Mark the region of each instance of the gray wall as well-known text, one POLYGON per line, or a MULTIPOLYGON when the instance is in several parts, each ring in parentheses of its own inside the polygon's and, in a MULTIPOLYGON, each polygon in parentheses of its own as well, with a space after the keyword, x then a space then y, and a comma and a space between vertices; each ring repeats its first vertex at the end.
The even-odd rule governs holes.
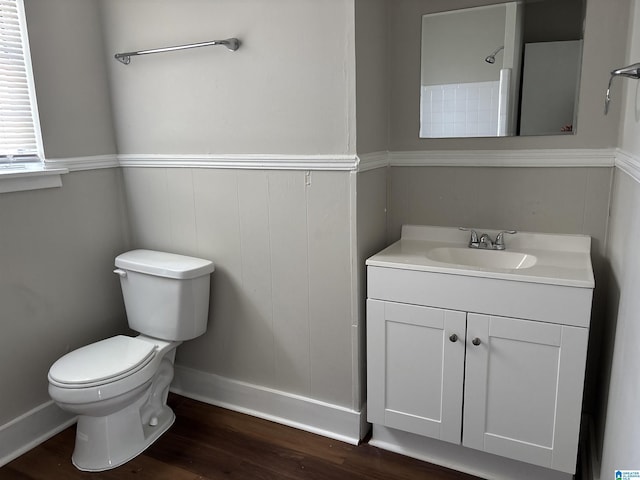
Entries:
POLYGON ((400 2, 391 2, 390 14, 389 51, 390 85, 390 151, 437 150, 445 149, 461 150, 526 149, 562 148, 597 148, 612 147, 616 145, 618 123, 615 119, 615 112, 619 112, 620 96, 614 94, 613 115, 607 117, 603 116, 603 97, 608 79, 608 72, 624 62, 628 5, 629 1, 587 0, 583 65, 578 112, 577 134, 543 137, 478 138, 452 139, 418 139, 419 125, 420 42, 420 18, 423 13, 465 7, 488 2, 473 2, 469 0, 442 1, 424 0, 404 0, 400 2))
MULTIPOLYGON (((636 369, 640 358, 638 323, 638 256, 633 242, 640 227, 640 189, 638 182, 619 170, 603 168, 522 169, 512 168, 398 167, 391 169, 388 226, 389 241, 397 239, 402 223, 425 223, 441 225, 478 225, 486 227, 588 234, 594 237, 594 267, 596 271, 596 287, 585 399, 587 409, 595 412, 597 465, 601 467, 594 478, 606 478, 616 469, 634 469, 640 442, 637 430, 638 414, 635 404, 638 388, 636 369)), ((640 127, 638 121, 638 92, 634 82, 624 81, 614 84, 613 96, 615 104, 607 117, 602 114, 602 92, 612 68, 639 60, 640 2, 633 0, 633 26, 630 37, 625 38, 630 1, 611 2, 588 0, 578 131, 576 136, 558 137, 467 140, 417 140, 418 90, 409 86, 418 84, 417 52, 390 51, 391 85, 391 150, 562 148, 593 148, 618 146, 636 157, 640 156, 640 127), (617 122, 623 106, 623 123, 617 122)), ((403 2, 392 13, 390 37, 397 34, 417 39, 418 29, 411 21, 419 9, 417 2, 403 2)), ((405 49, 418 42, 400 41, 405 49)))
POLYGON ((45 154, 46 158, 75 157, 116 153, 110 102, 100 18, 97 0, 24 0, 27 19, 38 107, 45 154))
MULTIPOLYGON (((600 388, 602 402, 596 422, 597 453, 601 455, 600 472, 596 472, 596 478, 609 478, 615 469, 637 469, 640 447, 640 413, 637 407, 637 401, 640 384, 638 369, 640 362, 640 324, 639 320, 640 302, 637 292, 640 287, 640 258, 636 241, 640 233, 640 188, 639 181, 617 170, 614 183, 610 227, 607 251, 611 273, 608 284, 609 296, 607 326, 601 363, 602 369, 600 388)), ((640 125, 638 109, 638 91, 636 82, 627 80, 618 84, 617 94, 623 98, 624 104, 621 128, 620 148, 636 158, 640 157, 640 125)), ((629 38, 627 63, 637 62, 640 55, 640 1, 632 0, 631 16, 633 23, 629 38)))
POLYGON ((275 0, 271 1, 189 0, 178 2, 166 0, 101 0, 106 39, 107 63, 110 75, 119 153, 166 154, 277 153, 296 154, 355 153, 355 81, 353 0, 275 0), (233 37, 239 37, 243 44, 237 52, 231 53, 222 46, 134 58, 128 67, 112 59, 113 53, 233 37))
POLYGON ((178 349, 177 364, 229 378, 317 399, 351 408, 354 384, 352 377, 352 343, 350 233, 350 174, 339 172, 311 172, 308 186, 304 171, 278 171, 160 168, 124 168, 124 174, 134 246, 194 255, 213 260, 215 265, 208 332, 203 336, 185 343, 178 349))
POLYGON ((599 385, 600 409, 595 420, 596 434, 596 453, 599 457, 601 467, 595 478, 608 479, 616 469, 637 469, 640 435, 637 426, 640 421, 640 413, 637 407, 638 392, 640 388, 638 377, 638 366, 640 362, 640 324, 638 320, 640 305, 637 292, 640 287, 640 257, 635 239, 640 235, 640 184, 625 173, 618 171, 615 178, 611 222, 607 255, 610 263, 611 275, 608 282, 608 309, 607 327, 603 334, 604 346, 601 358, 601 380, 599 385))
MULTIPOLYGON (((607 262, 604 258, 612 173, 610 168, 530 168, 393 167, 390 174, 388 228, 388 241, 397 239, 402 223, 446 225, 468 225, 486 228, 514 228, 519 230, 589 234, 593 237, 593 258, 596 282, 592 320, 592 330, 585 396, 585 410, 595 410, 602 333, 608 328, 604 313, 605 306, 607 262)), ((448 6, 417 0, 395 2, 396 8, 390 10, 390 36, 397 39, 390 47, 391 90, 390 151, 455 150, 577 148, 603 148, 616 146, 618 141, 618 117, 622 101, 620 90, 614 91, 612 108, 608 117, 603 114, 603 93, 611 68, 624 64, 629 1, 587 0, 583 64, 576 135, 560 136, 465 139, 418 139, 420 65, 419 60, 419 28, 416 20, 427 9, 442 9, 469 6, 469 2, 460 1, 448 6)))
MULTIPOLYGON (((359 325, 366 326, 366 299, 367 295, 366 268, 365 263, 367 258, 381 250, 386 246, 386 225, 387 203, 388 168, 380 168, 363 172, 357 174, 357 217, 356 224, 357 246, 357 285, 356 289, 359 325)), ((359 328, 359 345, 360 387, 362 398, 366 398, 366 345, 366 328, 359 328)))
POLYGON ((356 94, 357 135, 357 151, 358 155, 388 150, 389 118, 389 74, 387 66, 388 46, 388 33, 387 22, 389 6, 387 0, 355 0, 355 26, 356 72, 357 85, 356 94))
MULTIPOLYGON (((0 381, 3 391, 0 397, 0 425, 49 400, 47 372, 53 362, 69 350, 124 330, 126 325, 118 283, 111 272, 115 255, 129 248, 120 172, 114 169, 64 174, 62 188, 0 194, 0 319, 0 381)), ((115 152, 102 65, 100 27, 96 2, 83 0, 25 0, 30 41, 46 155, 54 157, 88 156, 115 152)))
POLYGON ((592 313, 590 355, 588 363, 584 408, 591 413, 594 409, 598 377, 601 336, 605 328, 604 309, 607 263, 604 257, 608 220, 608 210, 613 168, 575 168, 427 167, 392 167, 390 175, 388 218, 388 242, 400 237, 400 229, 403 224, 416 224, 475 227, 489 229, 514 229, 522 231, 577 234, 586 234, 592 236, 592 258, 596 282, 592 313))
MULTIPOLYGON (((363 332, 352 297, 362 300, 363 279, 362 260, 382 246, 387 179, 389 183, 388 241, 397 238, 402 222, 593 234, 597 269, 604 251, 612 264, 610 316, 604 336, 610 340, 602 356, 605 373, 599 390, 606 393, 598 423, 604 475, 616 468, 638 468, 625 462, 640 448, 635 405, 637 350, 637 250, 631 242, 640 226, 639 186, 624 174, 616 174, 608 248, 604 250, 611 171, 605 168, 546 169, 399 167, 354 174, 337 172, 312 172, 309 186, 303 172, 145 168, 113 169, 65 174, 62 188, 0 195, 0 323, 0 380, 13 393, 0 396, 0 425, 48 400, 46 374, 50 364, 64 352, 126 328, 118 283, 111 273, 114 255, 132 246, 158 248, 205 256, 216 261, 210 329, 206 335, 180 347, 179 364, 358 409, 362 376, 357 363, 364 353, 355 347, 363 332)), ((366 153, 384 150, 540 148, 592 148, 618 145, 616 116, 624 102, 621 147, 640 156, 636 91, 629 82, 616 84, 611 116, 602 116, 602 92, 610 69, 637 58, 639 7, 636 0, 631 56, 623 56, 628 1, 589 0, 578 135, 572 137, 495 139, 418 140, 420 2, 416 0, 390 1, 388 41, 373 28, 384 23, 381 6, 354 19, 354 4, 349 0, 248 2, 190 0, 185 2, 105 0, 101 2, 107 46, 103 48, 95 0, 26 0, 46 155, 52 158, 108 154, 116 151, 103 69, 109 68, 119 152, 152 154, 225 153, 366 153), (241 36, 244 48, 233 54, 217 48, 181 55, 138 58, 127 68, 110 58, 115 51, 202 40, 212 37, 241 36), (389 47, 389 100, 377 98, 386 81, 373 48, 355 44, 361 37, 389 47), (355 101, 356 48, 362 97, 355 101), (385 109, 390 108, 391 133, 387 143, 385 109), (356 150, 355 113, 363 128, 356 150)), ((449 8, 450 0, 430 1, 433 10, 449 8)))
POLYGON ((513 229, 525 231, 577 234, 587 234, 593 236, 593 251, 603 255, 605 239, 612 168, 581 168, 421 167, 393 167, 391 171, 388 225, 389 241, 399 238, 401 224, 417 224, 480 227, 490 229, 513 229))
POLYGON ((125 330, 126 325, 118 281, 112 273, 114 257, 128 248, 124 218, 120 172, 115 169, 90 171, 64 175, 62 188, 1 194, 0 199, 0 311, 0 381, 4 387, 0 399, 0 425, 49 400, 47 373, 53 362, 68 351, 125 330))
MULTIPOLYGON (((214 260, 212 308, 207 335, 180 346, 176 363, 206 372, 359 410, 358 320, 353 306, 355 277, 353 272, 355 191, 354 174, 348 172, 284 171, 217 169, 124 168, 126 196, 134 245, 205 257, 214 260)), ((106 0, 102 6, 119 154, 257 154, 277 158, 279 154, 328 155, 355 154, 355 16, 353 0, 202 1, 190 0, 186 2, 106 0), (235 54, 216 47, 136 58, 127 67, 109 58, 114 52, 230 37, 238 36, 243 44, 235 54)))

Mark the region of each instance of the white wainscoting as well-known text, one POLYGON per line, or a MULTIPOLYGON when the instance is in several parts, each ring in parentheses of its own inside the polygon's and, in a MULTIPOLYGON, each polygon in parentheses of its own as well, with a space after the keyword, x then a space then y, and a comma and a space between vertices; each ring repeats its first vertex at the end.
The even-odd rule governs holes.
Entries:
MULTIPOLYGON (((610 149, 467 151, 376 152, 355 156, 313 156, 315 161, 304 163, 311 157, 297 156, 300 163, 288 158, 281 162, 268 160, 264 166, 260 159, 277 157, 259 155, 243 164, 248 168, 265 169, 273 168, 299 170, 325 169, 363 171, 391 166, 438 166, 565 167, 617 167, 640 183, 640 157, 625 151, 610 149)), ((174 392, 209 402, 352 443, 357 443, 367 428, 365 409, 359 412, 312 399, 220 377, 203 372, 178 367, 174 392)), ((7 463, 72 424, 76 419, 63 412, 50 401, 0 427, 0 465, 7 463)), ((168 165, 156 156, 101 155, 97 156, 46 160, 46 169, 84 170, 130 166, 133 161, 144 167, 173 166, 217 168, 229 168, 209 161, 194 161, 185 155, 171 156, 176 160, 168 165)))
POLYGON ((361 411, 357 411, 305 397, 227 378, 177 365, 171 391, 189 398, 272 421, 355 445, 364 437, 368 430, 366 419, 366 407, 361 411))
POLYGON ((60 409, 53 401, 49 401, 27 412, 19 417, 4 425, 0 426, 0 466, 4 465, 60 432, 71 425, 76 421, 76 417, 60 409))

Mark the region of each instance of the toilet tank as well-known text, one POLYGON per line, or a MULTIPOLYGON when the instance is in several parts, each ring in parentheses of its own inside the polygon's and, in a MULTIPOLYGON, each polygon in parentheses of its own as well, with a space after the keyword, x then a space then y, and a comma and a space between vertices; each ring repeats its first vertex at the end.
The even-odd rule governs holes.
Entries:
POLYGON ((211 261, 192 257, 150 250, 133 250, 117 256, 115 260, 115 273, 119 274, 129 326, 134 330, 142 334, 161 339, 181 341, 191 339, 201 335, 206 331, 209 307, 210 275, 214 270, 214 265, 211 261))

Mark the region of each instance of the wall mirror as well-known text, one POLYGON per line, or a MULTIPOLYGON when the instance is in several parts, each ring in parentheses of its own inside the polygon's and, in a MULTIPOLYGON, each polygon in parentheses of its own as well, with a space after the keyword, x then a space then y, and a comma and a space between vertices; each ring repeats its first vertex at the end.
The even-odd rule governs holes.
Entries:
POLYGON ((420 107, 420 138, 479 137, 530 135, 570 135, 575 133, 582 54, 585 6, 585 0, 524 0, 422 15, 420 107))

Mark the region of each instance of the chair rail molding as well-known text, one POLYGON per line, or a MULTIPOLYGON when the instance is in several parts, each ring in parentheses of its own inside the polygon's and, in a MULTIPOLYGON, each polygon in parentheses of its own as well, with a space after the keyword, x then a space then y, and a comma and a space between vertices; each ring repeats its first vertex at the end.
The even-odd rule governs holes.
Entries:
POLYGON ((91 156, 47 159, 43 162, 44 170, 64 169, 74 171, 121 167, 177 168, 200 168, 282 170, 364 171, 388 167, 528 167, 618 167, 628 173, 638 169, 636 177, 640 178, 640 157, 618 148, 597 149, 477 150, 378 151, 361 154, 147 154, 112 154, 91 156))
POLYGON ((69 171, 76 171, 118 167, 119 165, 117 154, 107 154, 105 155, 86 156, 78 157, 54 158, 48 158, 43 161, 46 170, 63 168, 69 171))
POLYGON ((636 182, 640 183, 640 156, 628 152, 621 149, 616 150, 615 166, 633 178, 636 182))
POLYGON ((119 165, 123 167, 175 167, 198 168, 245 169, 278 170, 322 170, 351 171, 356 169, 358 164, 358 157, 354 154, 324 154, 312 155, 272 154, 147 154, 120 154, 118 157, 119 165))
POLYGON ((615 163, 615 148, 605 149, 550 149, 528 150, 444 150, 422 151, 400 151, 390 152, 390 166, 449 166, 472 167, 613 167, 615 163))
POLYGON ((362 172, 379 168, 385 168, 390 166, 390 152, 384 151, 377 151, 379 152, 374 152, 362 154, 358 155, 359 161, 357 171, 362 172))

